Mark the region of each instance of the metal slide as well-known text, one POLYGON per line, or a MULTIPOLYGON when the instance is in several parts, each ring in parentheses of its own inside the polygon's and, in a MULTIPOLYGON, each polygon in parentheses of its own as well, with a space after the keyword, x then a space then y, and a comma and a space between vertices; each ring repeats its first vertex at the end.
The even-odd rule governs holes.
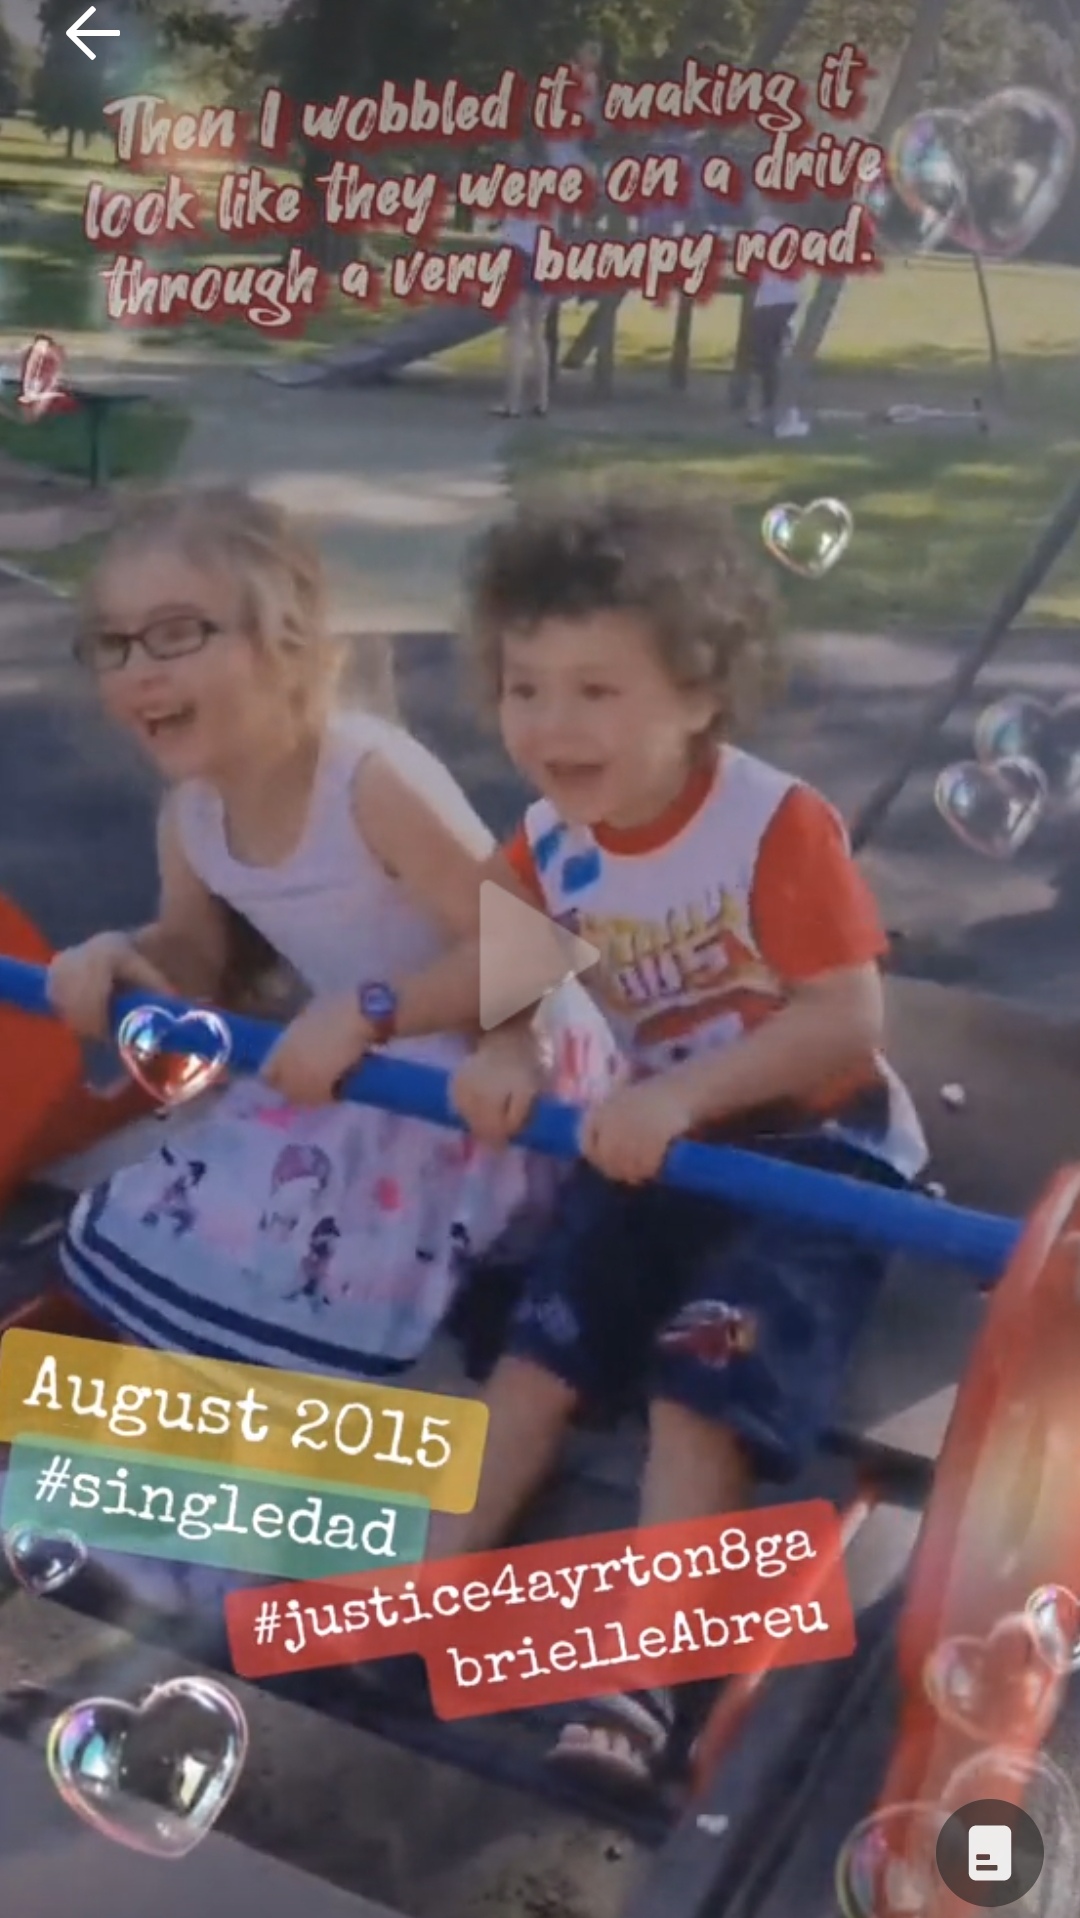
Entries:
POLYGON ((411 364, 494 331, 504 323, 501 318, 471 305, 430 306, 387 328, 368 341, 330 353, 320 359, 258 369, 259 376, 279 386, 339 385, 362 386, 380 383, 411 364))

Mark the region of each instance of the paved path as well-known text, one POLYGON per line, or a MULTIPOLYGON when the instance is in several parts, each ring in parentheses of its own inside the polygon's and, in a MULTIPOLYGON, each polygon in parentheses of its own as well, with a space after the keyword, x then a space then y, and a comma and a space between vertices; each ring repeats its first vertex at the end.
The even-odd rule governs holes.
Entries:
POLYGON ((199 380, 194 428, 182 455, 178 476, 242 481, 304 516, 318 534, 329 565, 336 606, 343 630, 357 632, 444 629, 454 623, 461 547, 501 505, 503 497, 501 450, 505 432, 474 393, 459 394, 435 376, 388 389, 287 391, 257 380, 249 371, 224 370, 199 380))

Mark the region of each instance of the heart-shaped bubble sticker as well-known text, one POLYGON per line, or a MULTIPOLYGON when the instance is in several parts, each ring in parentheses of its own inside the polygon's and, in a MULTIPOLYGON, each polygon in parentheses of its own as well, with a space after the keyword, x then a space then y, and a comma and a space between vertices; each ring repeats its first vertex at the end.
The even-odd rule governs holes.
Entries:
POLYGON ((1051 706, 1029 695, 1011 694, 992 704, 980 716, 975 727, 975 746, 978 759, 989 765, 1018 757, 1034 763, 1039 769, 1047 787, 1046 808, 1049 816, 1064 817, 1074 814, 1080 804, 1080 697, 1072 695, 1051 706))
POLYGON ((967 178, 961 149, 965 115, 954 109, 920 111, 899 128, 890 149, 887 172, 901 201, 932 236, 935 246, 949 236, 967 204, 967 178))
POLYGON ((938 777, 934 792, 935 805, 948 826, 969 848, 985 856, 1000 859, 1010 858, 1026 844, 1046 813, 1048 784, 1038 764, 1023 757, 986 765, 976 761, 956 763, 945 768, 938 777))
POLYGON ((31 1521, 25 1521, 12 1527, 3 1534, 2 1543, 5 1558, 19 1584, 36 1596, 47 1596, 60 1590, 86 1565, 89 1555, 87 1545, 71 1530, 49 1530, 31 1521))
POLYGON ((899 191, 890 161, 873 181, 862 186, 856 195, 872 221, 875 242, 879 250, 908 255, 912 253, 931 251, 947 238, 952 221, 956 216, 955 205, 938 212, 928 206, 911 206, 899 191))
POLYGON ((1080 808, 1080 696, 1073 695, 1061 701, 1053 708, 1039 742, 1038 751, 1032 755, 1039 765, 1048 786, 1048 807, 1054 817, 1070 817, 1080 808))
POLYGON ((1025 1608, 1026 1613, 1033 1621, 1040 1646, 1044 1654, 1055 1669, 1065 1673, 1080 1672, 1080 1599, 1066 1587, 1045 1584, 1030 1595, 1025 1608))
POLYGON ((822 498, 803 506, 785 502, 768 509, 762 523, 762 537, 767 550, 782 564, 799 576, 815 580, 823 578, 846 552, 854 533, 854 518, 845 503, 835 498, 822 498))
POLYGON ((1036 1622, 1027 1612, 1001 1619, 986 1639, 958 1636, 942 1642, 931 1654, 924 1669, 924 1688, 940 1718, 977 1743, 1006 1746, 1039 1744, 1049 1728, 1061 1695, 1065 1675, 1048 1657, 1036 1622))
POLYGON ((953 243, 988 257, 1015 258, 1029 246, 1059 207, 1076 163, 1077 137, 1072 115, 1064 105, 1049 95, 1027 87, 1010 87, 997 91, 969 110, 928 109, 912 117, 897 133, 890 155, 891 176, 907 205, 925 216, 948 217, 948 237, 953 243))
POLYGON ((48 1738, 47 1761, 54 1784, 67 1805, 100 1833, 130 1848, 164 1858, 181 1858, 208 1835, 235 1790, 247 1755, 248 1729, 244 1713, 232 1693, 214 1680, 182 1676, 152 1688, 139 1706, 105 1697, 87 1699, 68 1708, 54 1722, 48 1738))
POLYGON ((991 704, 977 718, 974 737, 976 755, 981 762, 990 765, 1004 760, 1022 758, 1038 763, 1040 751, 1052 716, 1052 708, 1032 696, 1020 694, 1009 694, 991 704))
POLYGON ((227 1068, 231 1050, 230 1032, 221 1017, 212 1011, 194 1010, 178 1016, 159 1006, 149 1005, 133 1009, 123 1019, 117 1033, 118 1050, 130 1075, 160 1105, 179 1105, 200 1096, 222 1077, 227 1068), (163 1052, 165 1043, 182 1045, 186 1039, 200 1044, 200 1053, 163 1052))
POLYGON ((835 1867, 836 1898, 843 1918, 924 1918, 932 1909, 939 1882, 935 1869, 935 1845, 946 1816, 937 1806, 918 1802, 881 1808, 854 1828, 841 1848, 835 1867))

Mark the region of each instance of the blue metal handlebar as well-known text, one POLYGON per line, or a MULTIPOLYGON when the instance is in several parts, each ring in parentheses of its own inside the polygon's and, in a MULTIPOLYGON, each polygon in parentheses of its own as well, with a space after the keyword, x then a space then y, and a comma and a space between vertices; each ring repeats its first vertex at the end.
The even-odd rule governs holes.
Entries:
MULTIPOLYGON (((1021 1227, 1012 1220, 797 1165, 734 1147, 707 1146, 687 1141, 672 1146, 660 1176, 664 1183, 712 1195, 756 1212, 771 1212, 802 1223, 830 1226, 890 1250, 932 1256, 970 1268, 985 1279, 999 1276, 1020 1239, 1021 1227)), ((373 1054, 346 1081, 342 1095, 350 1100, 459 1130, 465 1129, 451 1102, 449 1076, 440 1069, 391 1056, 373 1054)), ((565 1103, 541 1098, 518 1142, 558 1159, 576 1158, 579 1110, 565 1103)), ((55 1017, 46 994, 46 968, 0 957, 0 1001, 37 1016, 55 1017)), ((230 1067, 257 1074, 282 1030, 268 1021, 218 1013, 231 1038, 230 1067)), ((212 1041, 191 1028, 179 1041, 162 1043, 166 1051, 212 1057, 212 1041)), ((149 1003, 146 994, 127 994, 115 1001, 112 1016, 114 1034, 125 1015, 149 1003)), ((153 1002, 179 1017, 196 1009, 179 1001, 155 998, 153 1002)))

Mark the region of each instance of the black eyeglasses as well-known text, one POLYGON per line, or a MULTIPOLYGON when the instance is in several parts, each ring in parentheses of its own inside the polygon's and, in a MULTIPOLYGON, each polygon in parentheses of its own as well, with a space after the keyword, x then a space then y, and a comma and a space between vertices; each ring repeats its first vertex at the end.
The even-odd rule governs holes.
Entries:
POLYGON ((76 639, 73 649, 76 660, 99 674, 124 668, 136 644, 154 661, 165 661, 198 652, 223 629, 212 622, 190 613, 160 617, 138 632, 127 633, 92 630, 82 634, 76 639))

